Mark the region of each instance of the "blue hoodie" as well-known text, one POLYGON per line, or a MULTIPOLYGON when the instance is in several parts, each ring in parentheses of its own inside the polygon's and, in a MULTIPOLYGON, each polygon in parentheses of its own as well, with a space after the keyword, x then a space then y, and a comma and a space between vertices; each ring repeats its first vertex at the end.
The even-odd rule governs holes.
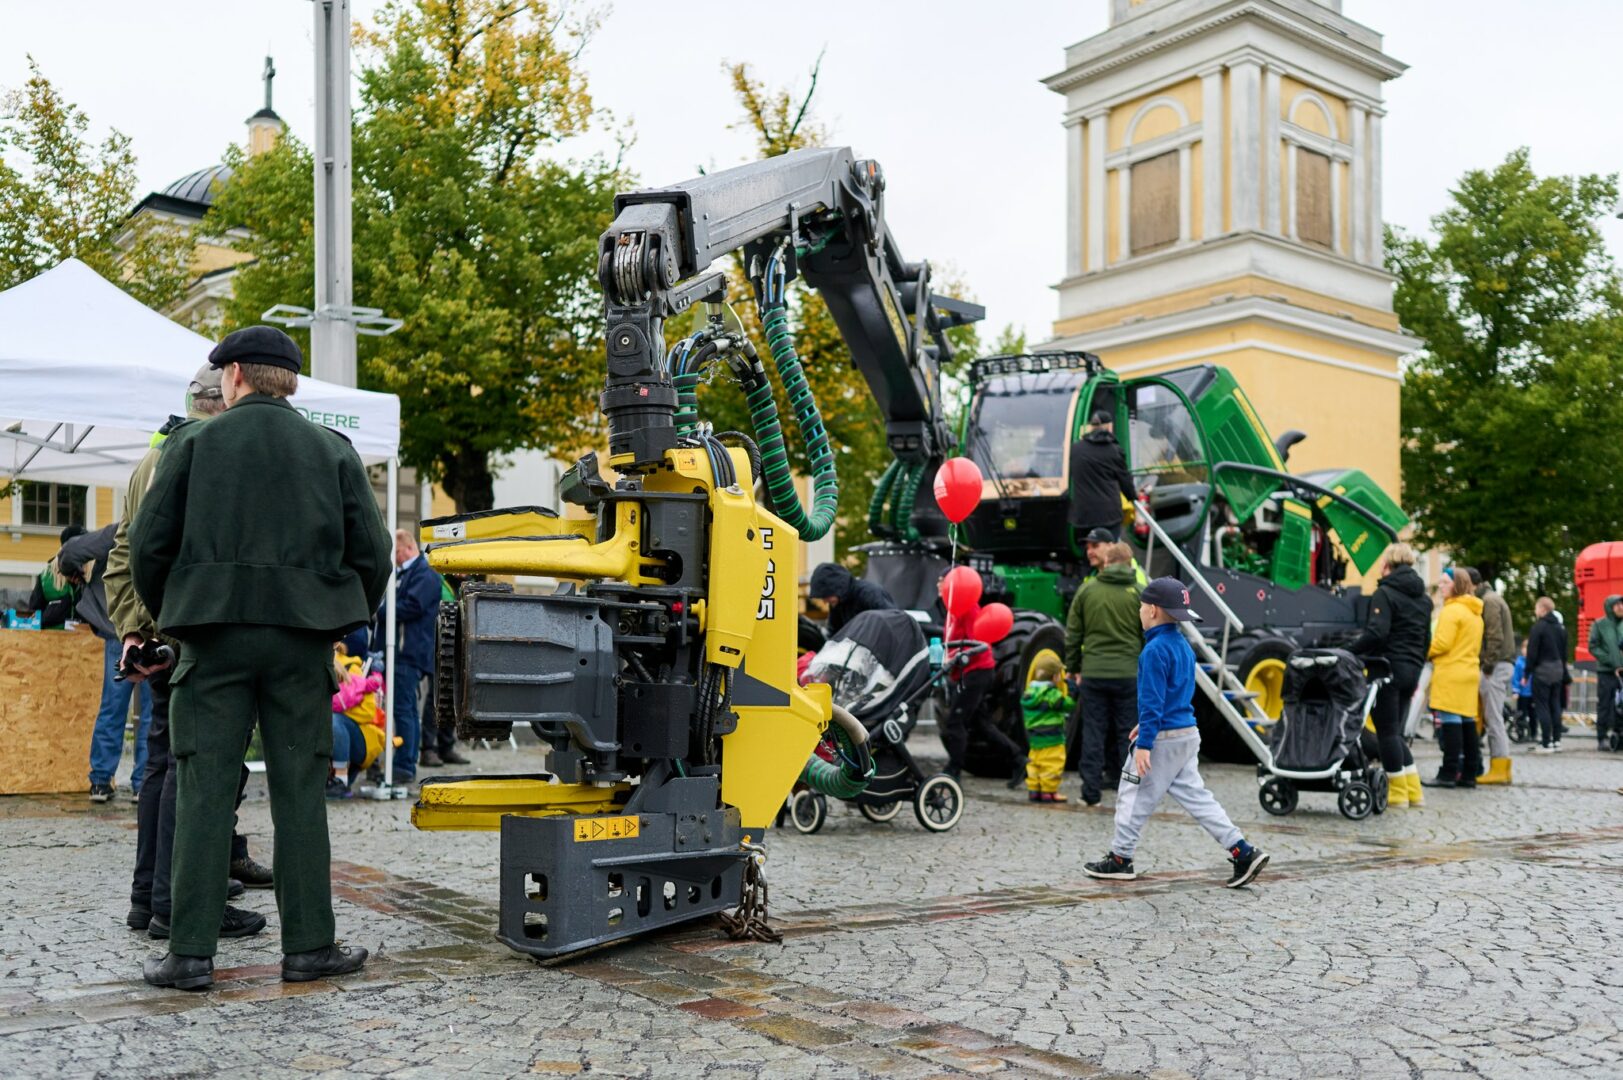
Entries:
POLYGON ((1174 623, 1151 627, 1145 634, 1145 645, 1139 656, 1137 686, 1139 725, 1136 745, 1139 749, 1152 750, 1158 732, 1195 726, 1196 721, 1192 703, 1195 690, 1195 658, 1192 648, 1174 623))

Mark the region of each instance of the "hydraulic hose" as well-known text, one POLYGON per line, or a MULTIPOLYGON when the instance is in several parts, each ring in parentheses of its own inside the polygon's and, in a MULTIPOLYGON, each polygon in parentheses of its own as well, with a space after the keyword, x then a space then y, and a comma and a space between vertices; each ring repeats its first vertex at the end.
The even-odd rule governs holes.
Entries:
POLYGON ((774 512, 798 532, 801 540, 810 541, 824 537, 833 525, 838 507, 839 486, 835 463, 821 415, 796 352, 788 324, 781 259, 775 254, 768 262, 761 284, 762 321, 768 347, 787 395, 805 447, 813 485, 813 508, 808 516, 795 491, 777 408, 768 380, 762 378, 746 393, 752 420, 760 445, 767 495, 774 512))
POLYGON ((924 464, 915 464, 907 467, 891 509, 891 526, 895 537, 902 540, 911 541, 918 540, 920 535, 916 527, 912 524, 911 517, 923 479, 925 468, 924 464))
POLYGON ((876 483, 873 495, 870 501, 868 519, 869 531, 877 537, 886 538, 889 534, 889 528, 885 523, 887 500, 902 464, 894 458, 887 466, 876 483))
POLYGON ((853 798, 864 791, 875 775, 875 766, 867 745, 867 730, 846 710, 835 704, 832 730, 839 763, 828 762, 815 755, 809 759, 800 779, 813 790, 832 797, 843 799, 853 798))

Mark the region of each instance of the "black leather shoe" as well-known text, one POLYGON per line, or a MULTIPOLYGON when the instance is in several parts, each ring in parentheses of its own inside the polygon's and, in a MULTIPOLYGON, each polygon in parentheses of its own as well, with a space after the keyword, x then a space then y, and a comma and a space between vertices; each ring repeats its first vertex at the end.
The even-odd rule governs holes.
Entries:
POLYGON ((439 752, 439 755, 442 762, 446 765, 462 765, 471 764, 471 760, 462 755, 453 748, 439 752))
POLYGON ((126 920, 127 926, 134 930, 146 930, 153 918, 153 914, 150 908, 132 904, 126 920))
MULTIPOLYGON (((253 936, 264 930, 267 924, 265 917, 261 914, 227 905, 223 912, 218 937, 223 938, 239 938, 253 936)), ((169 918, 154 914, 146 930, 151 938, 163 940, 169 938, 171 930, 169 918)))
POLYGON ((304 982, 353 973, 361 969, 369 955, 365 948, 330 945, 325 948, 292 954, 285 954, 282 963, 282 980, 288 982, 304 982))
POLYGON ((243 895, 245 891, 245 887, 242 881, 232 877, 228 882, 228 893, 227 900, 235 899, 243 895))
POLYGON ((211 957, 188 957, 167 953, 162 957, 155 957, 146 961, 143 967, 143 977, 150 985, 187 990, 202 990, 213 984, 213 962, 211 957))
POLYGON ((445 763, 440 755, 437 751, 430 749, 426 749, 420 752, 419 761, 420 767, 428 767, 435 768, 442 767, 445 763))
POLYGON ((249 857, 231 860, 229 871, 231 877, 240 881, 246 888, 267 889, 273 887, 274 881, 272 870, 249 857))

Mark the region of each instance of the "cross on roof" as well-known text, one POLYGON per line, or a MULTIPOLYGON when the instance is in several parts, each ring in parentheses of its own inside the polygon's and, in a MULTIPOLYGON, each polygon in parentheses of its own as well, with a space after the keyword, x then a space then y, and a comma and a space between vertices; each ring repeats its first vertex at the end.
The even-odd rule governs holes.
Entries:
POLYGON ((272 111, 272 85, 276 72, 272 57, 266 56, 263 74, 265 93, 265 99, 264 108, 268 111, 272 111))

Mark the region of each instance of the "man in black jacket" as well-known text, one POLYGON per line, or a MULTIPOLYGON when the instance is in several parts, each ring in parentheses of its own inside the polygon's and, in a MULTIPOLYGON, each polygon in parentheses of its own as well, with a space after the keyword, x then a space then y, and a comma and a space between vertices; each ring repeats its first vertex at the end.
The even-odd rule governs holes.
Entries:
POLYGON ((1349 649, 1358 655, 1386 660, 1393 677, 1379 692, 1372 712, 1382 764, 1390 779, 1389 806, 1419 805, 1424 797, 1410 749, 1403 738, 1403 724, 1425 663, 1430 639, 1431 606, 1424 581, 1414 569, 1415 551, 1406 543, 1394 543, 1386 553, 1383 574, 1371 599, 1368 621, 1349 649))
POLYGON ((808 587, 808 596, 822 602, 828 610, 828 631, 831 636, 857 615, 868 610, 897 610, 900 606, 883 587, 873 582, 856 578, 845 567, 832 563, 822 563, 813 570, 808 587))
POLYGON ((1095 411, 1090 418, 1088 433, 1072 446, 1069 463, 1070 483, 1069 524, 1081 536, 1098 527, 1109 530, 1113 540, 1119 539, 1123 518, 1121 499, 1131 502, 1135 496, 1133 481, 1122 450, 1113 433, 1113 419, 1108 412, 1095 411))
POLYGON ((1548 597, 1539 597, 1535 603, 1535 621, 1527 637, 1526 670, 1530 673, 1534 711, 1540 726, 1541 744, 1536 752, 1552 753, 1561 750, 1560 742, 1564 687, 1569 680, 1566 661, 1567 641, 1565 629, 1556 615, 1554 601, 1548 597))

